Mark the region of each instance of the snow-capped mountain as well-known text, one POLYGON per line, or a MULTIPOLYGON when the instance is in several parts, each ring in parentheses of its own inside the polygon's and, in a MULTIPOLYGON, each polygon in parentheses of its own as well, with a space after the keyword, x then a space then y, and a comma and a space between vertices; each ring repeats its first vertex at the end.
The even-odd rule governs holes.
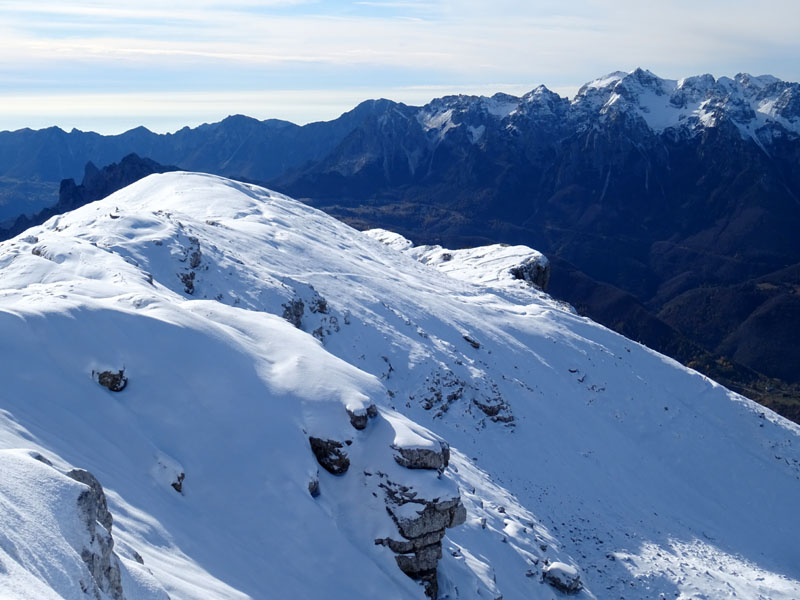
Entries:
POLYGON ((770 143, 772 134, 800 135, 800 84, 784 82, 770 75, 756 76, 740 73, 733 78, 721 77, 717 79, 708 74, 675 80, 663 79, 646 70, 637 69, 629 73, 615 72, 585 84, 572 100, 560 97, 542 85, 521 98, 505 94, 497 94, 491 97, 473 96, 450 96, 435 100, 418 111, 417 118, 425 130, 437 132, 433 140, 440 140, 449 132, 461 126, 468 130, 473 143, 478 144, 491 123, 510 129, 553 126, 564 134, 593 127, 613 114, 641 121, 652 133, 659 134, 668 129, 681 130, 690 135, 728 120, 737 126, 742 136, 770 143))
POLYGON ((630 73, 616 72, 586 84, 579 91, 571 105, 575 113, 590 117, 615 113, 625 113, 642 119, 653 132, 659 133, 671 128, 687 130, 693 132, 709 127, 715 127, 725 118, 735 124, 743 137, 751 137, 759 142, 769 142, 774 132, 782 130, 790 134, 800 134, 800 85, 784 82, 770 75, 754 76, 739 73, 733 79, 726 77, 715 78, 709 74, 676 80, 663 79, 646 70, 637 69, 630 73))
POLYGON ((552 598, 566 592, 584 598, 799 597, 800 428, 654 352, 581 317, 537 287, 546 283, 548 260, 529 248, 501 246, 455 251, 439 247, 418 248, 386 231, 361 232, 275 192, 207 175, 180 172, 150 176, 104 199, 55 218, 0 245, 0 340, 3 380, 0 401, 0 592, 2 598, 311 598, 552 598))

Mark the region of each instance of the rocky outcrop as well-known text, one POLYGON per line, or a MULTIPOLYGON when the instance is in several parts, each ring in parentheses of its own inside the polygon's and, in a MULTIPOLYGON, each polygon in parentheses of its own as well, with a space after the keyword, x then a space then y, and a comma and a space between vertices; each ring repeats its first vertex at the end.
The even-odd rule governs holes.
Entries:
POLYGON ((324 439, 311 436, 309 439, 311 449, 318 462, 325 470, 334 475, 342 475, 347 471, 350 465, 350 461, 345 451, 343 450, 344 444, 336 440, 324 439))
POLYGON ((193 295, 195 290, 195 286, 194 282, 197 274, 193 271, 183 273, 179 273, 178 276, 180 280, 184 287, 184 292, 189 295, 193 295))
POLYGON ((282 317, 299 329, 302 328, 302 319, 304 312, 304 304, 302 300, 298 298, 290 300, 287 304, 282 305, 283 310, 282 317))
POLYGON ((480 343, 468 334, 463 334, 462 336, 464 340, 468 342, 472 347, 476 349, 480 349, 480 343))
POLYGON ((91 582, 80 581, 84 593, 91 593, 96 600, 101 600, 104 594, 115 600, 125 600, 122 586, 119 559, 113 551, 114 543, 111 533, 113 519, 107 508, 107 503, 102 486, 92 474, 82 469, 75 469, 65 474, 88 487, 78 496, 77 505, 89 535, 89 544, 80 550, 80 555, 92 578, 91 582))
MULTIPOLYGON (((427 596, 435 600, 438 595, 437 565, 442 556, 442 542, 446 529, 463 524, 467 518, 466 510, 457 491, 448 497, 425 498, 412 486, 403 485, 386 479, 379 485, 384 489, 387 511, 397 528, 399 536, 374 540, 376 544, 385 546, 396 553, 397 566, 409 577, 423 582, 427 596)), ((409 469, 435 470, 441 472, 449 465, 450 449, 446 442, 437 439, 431 447, 404 447, 392 444, 394 458, 397 463, 409 469)))
POLYGON ((413 447, 404 447, 392 446, 395 461, 406 468, 413 469, 443 470, 448 466, 450 457, 450 451, 449 446, 446 442, 440 441, 435 443, 433 448, 413 447))
POLYGON ((309 481, 308 486, 308 490, 310 495, 314 498, 318 497, 320 494, 320 483, 318 477, 314 477, 309 481))
POLYGON ((559 590, 567 594, 574 594, 581 590, 582 586, 580 576, 576 568, 561 562, 553 562, 543 568, 543 580, 547 583, 559 590))
MULTIPOLYGON (((314 290, 314 295, 311 300, 309 304, 309 310, 313 313, 328 314, 329 310, 327 300, 315 291, 314 290)), ((311 289, 313 290, 313 286, 311 289)))
POLYGON ((525 281, 545 291, 546 291, 550 280, 551 269, 549 261, 543 257, 531 257, 519 265, 512 267, 509 271, 514 278, 525 281))
POLYGON ((182 494, 183 492, 183 482, 185 478, 185 473, 181 472, 181 473, 177 475, 176 479, 170 484, 173 489, 178 492, 182 494))
POLYGON ((346 409, 351 425, 358 430, 362 430, 366 428, 369 418, 374 418, 378 415, 377 407, 373 404, 371 404, 365 408, 350 410, 352 409, 346 409))
POLYGON ((466 519, 466 510, 459 497, 426 499, 419 497, 416 491, 412 488, 388 481, 381 484, 386 494, 387 511, 398 528, 399 538, 384 538, 375 540, 376 544, 385 546, 397 554, 395 558, 398 566, 406 575, 424 583, 426 595, 433 599, 438 597, 437 565, 442 556, 442 539, 445 534, 445 530, 463 524, 466 519))
POLYGON ((108 510, 106 498, 102 487, 98 480, 88 471, 81 469, 74 469, 66 473, 67 476, 74 480, 89 486, 89 491, 83 493, 90 496, 85 500, 95 507, 96 520, 110 533, 112 529, 113 522, 113 518, 111 514, 108 510))
POLYGON ((93 375, 99 384, 113 392, 120 392, 127 386, 128 380, 124 373, 124 369, 117 372, 107 371, 97 372, 93 371, 93 375))

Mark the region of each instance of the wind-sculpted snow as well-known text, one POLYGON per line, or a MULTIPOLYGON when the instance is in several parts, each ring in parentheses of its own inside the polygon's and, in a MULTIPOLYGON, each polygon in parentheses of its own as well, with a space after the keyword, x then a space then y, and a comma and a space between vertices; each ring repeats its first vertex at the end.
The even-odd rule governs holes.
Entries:
MULTIPOLYGON (((0 505, 4 526, 0 539, 0 597, 83 597, 76 577, 51 578, 36 565, 56 561, 77 574, 83 564, 55 534, 39 545, 31 514, 51 533, 74 517, 64 508, 83 487, 60 474, 79 467, 92 473, 105 490, 126 598, 153 598, 161 588, 176 598, 423 598, 426 589, 442 598, 552 598, 558 581, 586 598, 799 597, 800 593, 800 522, 800 431, 795 425, 657 354, 580 317, 540 290, 497 269, 492 252, 473 250, 450 275, 438 259, 423 265, 402 242, 394 249, 295 201, 269 191, 207 175, 176 173, 149 177, 101 201, 58 217, 0 245, 0 351, 3 379, 0 395, 0 448, 28 448, 0 453, 0 505), (127 382, 120 392, 100 386, 95 373, 124 371, 127 382), (56 467, 30 459, 30 450, 46 456, 56 467), (19 515, 11 531, 4 527, 9 514, 19 515)), ((503 260, 524 256, 517 246, 503 260)))

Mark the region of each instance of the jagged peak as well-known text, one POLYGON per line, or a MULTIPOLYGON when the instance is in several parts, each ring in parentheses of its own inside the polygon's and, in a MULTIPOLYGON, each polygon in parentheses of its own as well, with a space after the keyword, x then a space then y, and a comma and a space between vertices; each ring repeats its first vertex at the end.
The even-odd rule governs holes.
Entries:
POLYGON ((614 71, 601 77, 586 83, 579 89, 577 96, 581 96, 586 94, 591 90, 602 89, 612 87, 629 74, 622 71, 614 71))
POLYGON ((745 86, 750 86, 758 88, 763 88, 773 84, 780 84, 785 82, 774 76, 767 74, 756 76, 754 76, 748 73, 739 73, 734 76, 734 81, 745 86))
POLYGON ((548 99, 562 99, 561 96, 544 85, 540 84, 522 97, 522 102, 530 102, 544 98, 548 99))
POLYGON ((141 134, 152 134, 153 132, 144 126, 140 125, 140 126, 135 127, 124 132, 122 135, 141 134))

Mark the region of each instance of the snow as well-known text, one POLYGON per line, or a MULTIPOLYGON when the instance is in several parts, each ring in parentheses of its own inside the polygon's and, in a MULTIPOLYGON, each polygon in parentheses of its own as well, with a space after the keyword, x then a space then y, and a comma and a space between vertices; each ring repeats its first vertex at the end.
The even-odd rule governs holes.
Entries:
POLYGON ((486 129, 485 125, 480 125, 476 127, 472 126, 468 126, 468 130, 470 135, 471 142, 474 144, 478 143, 483 136, 486 129))
POLYGON ((450 108, 449 109, 438 111, 433 110, 429 111, 421 111, 418 115, 418 119, 424 130, 429 131, 434 131, 437 139, 440 140, 444 138, 448 131, 459 126, 459 124, 453 121, 453 117, 454 109, 450 108))
MULTIPOLYGON (((85 597, 81 592, 65 593, 61 591, 74 588, 76 582, 90 580, 88 570, 81 558, 81 553, 91 542, 76 510, 78 496, 88 488, 33 457, 31 452, 22 450, 0 450, 2 473, 0 480, 0 520, 3 524, 0 535, 0 593, 3 598, 22 598, 34 600, 85 597)), ((150 574, 142 571, 135 564, 122 567, 122 575, 126 582, 127 597, 132 600, 139 598, 166 600, 166 593, 150 574)))
POLYGON ((71 508, 80 485, 60 475, 71 466, 89 469, 106 489, 118 554, 133 598, 154 598, 161 587, 174 599, 295 597, 423 599, 422 588, 398 570, 393 553, 373 540, 398 533, 383 500, 382 476, 432 497, 462 497, 468 522, 447 532, 438 577, 443 598, 552 598, 553 590, 541 577, 545 564, 561 563, 580 572, 584 598, 722 597, 800 598, 800 521, 800 428, 693 372, 572 312, 546 294, 507 275, 507 265, 535 254, 530 248, 497 246, 455 251, 432 247, 416 249, 390 233, 364 235, 328 216, 274 192, 208 175, 171 173, 151 177, 0 244, 0 347, 4 381, 0 395, 0 596, 11 598, 77 598, 75 574, 82 564, 70 544, 71 508), (395 462, 392 447, 429 448, 441 439, 451 446, 450 466, 442 473, 405 469, 395 462), (343 476, 321 470, 309 448, 308 435, 342 440, 352 465, 343 476), (114 394, 95 383, 91 370, 124 368, 130 384, 114 394), (359 410, 376 403, 379 413, 362 432, 351 427, 346 408, 359 410), (281 317, 291 301, 304 301, 301 329, 281 317), (170 484, 179 472, 186 473, 180 494, 170 484), (307 484, 316 476, 321 494, 312 499, 307 484), (56 467, 33 460, 30 451, 42 452, 56 467))
POLYGON ((584 87, 591 89, 599 89, 608 87, 622 80, 628 73, 617 71, 587 83, 584 87))
POLYGON ((715 80, 710 74, 676 80, 662 79, 647 71, 638 69, 629 73, 617 72, 591 82, 582 87, 572 104, 589 112, 604 115, 615 110, 632 112, 642 119, 650 130, 657 133, 676 127, 713 127, 717 125, 719 113, 723 113, 734 122, 743 137, 753 139, 760 144, 759 130, 771 122, 776 122, 789 131, 800 133, 800 119, 787 118, 774 108, 781 94, 787 93, 791 86, 770 75, 754 76, 739 73, 734 80, 723 76, 715 80))
POLYGON ((556 561, 544 567, 543 572, 549 580, 556 583, 558 587, 564 590, 568 590, 573 587, 577 587, 576 582, 579 582, 579 574, 577 569, 570 565, 556 561))
POLYGON ((465 282, 474 283, 499 289, 503 288, 510 292, 522 290, 524 299, 536 293, 526 283, 514 277, 511 272, 512 268, 530 262, 538 264, 544 269, 550 263, 543 254, 526 246, 498 244, 457 250, 447 249, 440 246, 413 246, 412 242, 397 234, 381 229, 371 229, 362 233, 395 249, 404 252, 423 264, 434 267, 445 273, 450 277, 465 282))
POLYGON ((503 95, 499 95, 489 98, 482 97, 481 100, 488 113, 499 119, 503 119, 507 117, 519 107, 520 99, 515 97, 503 95))

